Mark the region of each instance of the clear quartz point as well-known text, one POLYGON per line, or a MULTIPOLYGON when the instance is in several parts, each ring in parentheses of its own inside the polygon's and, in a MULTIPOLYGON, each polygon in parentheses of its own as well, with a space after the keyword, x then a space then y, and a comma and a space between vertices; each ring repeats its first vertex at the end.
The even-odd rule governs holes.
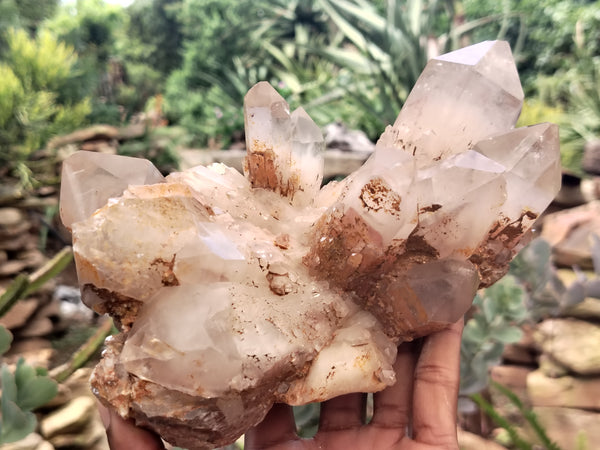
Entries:
POLYGON ((103 154, 92 152, 76 152, 65 160, 63 164, 60 198, 60 213, 63 224, 69 228, 76 222, 83 220, 91 215, 99 208, 105 205, 109 198, 120 196, 129 185, 139 185, 160 183, 164 181, 164 177, 150 161, 137 158, 103 154))
POLYGON ((247 155, 244 165, 244 170, 253 187, 271 190, 291 199, 296 206, 303 206, 310 204, 318 192, 322 181, 324 140, 321 131, 304 110, 300 108, 290 114, 288 104, 268 82, 261 82, 250 89, 244 100, 244 111, 246 135, 247 155))
POLYGON ((393 126, 387 128, 366 164, 342 181, 321 187, 323 139, 320 130, 301 108, 291 113, 286 102, 269 84, 261 82, 248 91, 244 106, 247 146, 245 176, 221 164, 194 168, 162 178, 148 161, 80 152, 65 162, 61 197, 63 221, 72 229, 75 256, 84 302, 99 313, 109 312, 123 332, 109 341, 103 360, 96 368, 91 383, 102 401, 115 407, 122 416, 144 423, 178 447, 203 449, 226 446, 262 420, 274 402, 299 405, 353 392, 377 392, 396 382, 393 366, 398 343, 443 329, 463 316, 478 289, 501 278, 532 225, 560 188, 560 161, 557 126, 546 124, 514 129, 524 96, 507 42, 485 42, 430 60, 393 126))
POLYGON ((523 99, 523 93, 508 43, 500 41, 487 41, 431 59, 413 88, 393 126, 387 128, 377 145, 386 147, 392 146, 415 155, 419 167, 425 166, 438 159, 442 159, 471 147, 480 140, 513 127, 520 113, 523 99))

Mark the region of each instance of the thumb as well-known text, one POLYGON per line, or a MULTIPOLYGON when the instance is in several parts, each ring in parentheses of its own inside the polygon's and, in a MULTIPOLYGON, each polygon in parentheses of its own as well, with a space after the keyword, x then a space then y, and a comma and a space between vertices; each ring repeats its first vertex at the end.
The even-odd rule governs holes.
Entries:
POLYGON ((159 436, 152 432, 143 428, 137 427, 132 420, 125 420, 119 414, 99 403, 98 407, 106 432, 109 444, 111 450, 164 450, 165 448, 159 436))

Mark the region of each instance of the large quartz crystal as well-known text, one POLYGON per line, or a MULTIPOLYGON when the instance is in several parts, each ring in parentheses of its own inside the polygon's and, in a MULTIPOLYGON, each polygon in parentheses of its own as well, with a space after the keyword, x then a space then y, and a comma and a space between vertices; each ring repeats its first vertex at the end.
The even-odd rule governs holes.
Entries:
POLYGON ((504 274, 523 237, 559 189, 560 175, 557 126, 548 123, 514 130, 524 96, 508 45, 504 42, 485 42, 430 60, 394 125, 387 128, 370 160, 340 183, 331 183, 321 189, 323 139, 319 129, 302 109, 290 113, 286 101, 267 83, 258 83, 246 96, 244 109, 247 145, 245 176, 219 163, 163 177, 148 161, 79 151, 64 163, 60 216, 71 230, 84 303, 99 313, 109 313, 122 332, 107 342, 107 349, 92 378, 93 389, 102 401, 142 425, 151 427, 172 443, 193 450, 225 445, 262 420, 274 401, 296 405, 323 400, 349 392, 376 392, 398 381, 392 368, 398 343, 431 333, 461 318, 479 287, 488 286, 504 274))

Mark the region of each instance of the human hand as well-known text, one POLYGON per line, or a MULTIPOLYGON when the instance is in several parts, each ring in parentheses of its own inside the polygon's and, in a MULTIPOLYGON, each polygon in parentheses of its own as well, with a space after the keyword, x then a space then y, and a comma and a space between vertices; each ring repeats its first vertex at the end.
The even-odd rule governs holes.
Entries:
POLYGON ((322 403, 318 433, 311 439, 302 439, 297 436, 291 406, 276 403, 261 424, 247 431, 244 450, 311 450, 315 449, 342 450, 350 449, 359 450, 399 450, 458 449, 456 430, 456 416, 460 369, 460 347, 463 324, 461 320, 448 329, 432 334, 420 342, 404 343, 399 347, 397 359, 394 366, 398 380, 396 384, 374 395, 373 416, 369 423, 365 424, 366 395, 362 394, 348 394, 322 403))
MULTIPOLYGON (((399 348, 395 367, 398 383, 374 395, 373 419, 365 425, 366 396, 362 394, 348 394, 322 403, 318 433, 311 439, 302 439, 297 435, 291 406, 276 403, 260 424, 248 431, 245 438, 245 450, 314 450, 318 449, 341 450, 351 449, 360 450, 374 449, 397 450, 458 449, 456 434, 456 414, 459 379, 460 344, 463 324, 462 319, 448 329, 430 335, 421 342, 403 343, 399 348)), ((111 450, 163 450, 164 446, 156 435, 123 419, 116 413, 101 406, 101 411, 111 450)))

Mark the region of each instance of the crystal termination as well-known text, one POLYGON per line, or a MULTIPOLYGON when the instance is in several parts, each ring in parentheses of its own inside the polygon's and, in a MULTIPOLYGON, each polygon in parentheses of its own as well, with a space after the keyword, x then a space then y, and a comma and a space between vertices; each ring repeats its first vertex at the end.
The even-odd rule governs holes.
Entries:
POLYGON ((148 161, 79 151, 64 162, 61 192, 61 219, 72 231, 76 263, 84 302, 97 312, 111 314, 122 333, 111 339, 90 383, 101 401, 141 425, 150 427, 174 445, 192 449, 207 449, 229 444, 262 419, 275 401, 296 405, 328 399, 348 392, 376 392, 397 382, 393 367, 398 342, 429 334, 461 318, 478 288, 491 285, 507 271, 509 262, 523 244, 523 237, 560 188, 558 128, 550 123, 514 129, 524 97, 508 44, 493 40, 431 59, 412 91, 394 125, 385 129, 370 160, 344 180, 321 188, 324 140, 319 129, 302 108, 290 113, 287 103, 269 84, 261 82, 248 91, 244 107, 247 147, 244 175, 219 163, 163 177, 148 161))

